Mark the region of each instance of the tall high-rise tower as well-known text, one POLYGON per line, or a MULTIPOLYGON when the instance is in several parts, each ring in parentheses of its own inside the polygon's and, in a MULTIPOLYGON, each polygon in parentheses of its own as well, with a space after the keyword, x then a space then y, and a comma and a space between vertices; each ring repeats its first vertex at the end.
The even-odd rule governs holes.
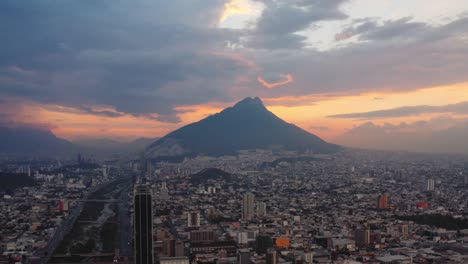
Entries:
POLYGON ((258 217, 262 217, 266 216, 266 203, 264 202, 260 202, 260 201, 256 203, 256 212, 258 217))
POLYGON ((428 179, 427 182, 426 190, 429 192, 431 192, 435 190, 435 180, 433 179, 428 179))
POLYGON ((254 194, 250 193, 245 193, 243 196, 242 218, 244 220, 252 220, 255 214, 255 198, 254 194))
POLYGON ((135 264, 153 264, 153 238, 152 236, 153 232, 152 219, 153 221, 152 206, 152 199, 151 190, 148 185, 135 185, 134 194, 134 240, 135 264))

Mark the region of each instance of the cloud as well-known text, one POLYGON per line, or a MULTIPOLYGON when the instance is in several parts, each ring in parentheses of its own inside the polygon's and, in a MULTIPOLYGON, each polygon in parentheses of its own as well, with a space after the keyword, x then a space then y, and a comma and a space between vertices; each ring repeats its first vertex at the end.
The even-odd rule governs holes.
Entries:
POLYGON ((307 28, 315 22, 327 20, 341 20, 347 18, 347 15, 338 8, 349 0, 318 0, 314 1, 294 0, 283 0, 271 1, 265 0, 260 2, 264 3, 265 7, 260 17, 257 21, 255 31, 247 39, 245 45, 256 48, 279 49, 300 48, 304 46, 306 38, 298 35, 296 33, 307 28))
POLYGON ((364 119, 393 118, 394 117, 403 117, 419 115, 433 113, 443 113, 464 114, 468 114, 468 102, 459 102, 461 103, 452 104, 441 106, 430 106, 426 105, 414 106, 409 106, 401 107, 390 109, 374 111, 355 113, 342 114, 332 115, 328 117, 335 118, 341 118, 364 119))
POLYGON ((468 119, 453 119, 448 117, 428 120, 422 120, 412 123, 401 123, 396 125, 385 123, 387 124, 380 125, 370 122, 362 124, 350 130, 332 141, 336 143, 352 147, 372 149, 390 150, 419 152, 446 153, 459 153, 468 154, 468 119))
MULTIPOLYGON (((467 81, 466 72, 468 72, 468 39, 463 31, 468 27, 468 17, 463 17, 446 25, 432 26, 426 25, 420 34, 409 34, 410 30, 403 31, 400 36, 393 30, 394 37, 389 39, 390 33, 382 34, 388 37, 380 39, 376 37, 365 41, 351 42, 342 47, 323 51, 311 49, 298 49, 290 52, 283 50, 259 50, 253 54, 255 59, 264 72, 283 72, 288 71, 295 76, 295 82, 286 92, 279 89, 271 92, 269 96, 299 96, 323 93, 353 93, 382 90, 405 91, 464 82, 467 81)), ((383 24, 382 29, 394 26, 383 24)), ((377 33, 373 36, 381 35, 377 33)))
POLYGON ((345 40, 358 35, 358 40, 380 40, 378 41, 396 39, 403 40, 416 39, 432 29, 430 26, 425 23, 412 21, 412 17, 404 17, 394 20, 387 20, 380 23, 377 19, 373 18, 359 19, 354 24, 346 28, 341 32, 335 35, 335 40, 340 41, 345 40))
POLYGON ((286 74, 283 76, 287 78, 285 79, 287 80, 278 82, 270 83, 266 81, 261 77, 260 76, 257 78, 258 82, 259 82, 264 86, 270 89, 276 87, 286 85, 286 84, 294 82, 294 77, 290 74, 286 74))
POLYGON ((230 1, 224 4, 224 9, 221 15, 218 23, 222 23, 223 22, 229 17, 232 15, 237 14, 247 14, 252 12, 252 9, 247 0, 230 0, 230 1))
POLYGON ((167 122, 179 122, 177 107, 183 105, 199 105, 211 102, 229 103, 248 96, 258 96, 267 98, 304 97, 325 94, 346 94, 380 89, 408 90, 467 81, 468 63, 468 48, 466 34, 468 18, 458 17, 448 24, 435 26, 413 21, 409 18, 381 21, 377 18, 356 21, 346 27, 359 41, 322 52, 306 45, 307 37, 297 33, 326 21, 344 21, 348 16, 341 7, 345 0, 320 0, 316 1, 294 0, 263 0, 264 9, 260 17, 248 29, 223 29, 216 27, 228 0, 212 0, 162 1, 140 0, 131 3, 121 0, 86 1, 70 0, 65 3, 51 0, 29 2, 5 0, 0 2, 0 27, 3 37, 0 52, 0 96, 4 98, 19 98, 25 102, 76 108, 94 115, 110 116, 122 113, 137 116, 146 116, 167 122), (294 80, 288 83, 288 89, 263 89, 258 83, 258 75, 268 87, 283 82, 271 81, 270 77, 287 71, 294 80), (114 110, 93 112, 86 107, 109 106, 114 110))
POLYGON ((310 126, 309 128, 313 130, 323 131, 327 131, 331 128, 324 126, 310 126))

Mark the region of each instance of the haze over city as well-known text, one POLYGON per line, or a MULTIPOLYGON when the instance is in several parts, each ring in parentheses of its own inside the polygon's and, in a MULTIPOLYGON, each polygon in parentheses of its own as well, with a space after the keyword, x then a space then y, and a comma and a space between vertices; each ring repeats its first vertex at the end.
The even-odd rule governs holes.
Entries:
POLYGON ((0 264, 353 264, 468 264, 468 0, 91 0, 0 0, 0 264))
POLYGON ((57 136, 70 140, 105 138, 127 141, 140 137, 160 137, 175 129, 215 113, 248 96, 260 96, 269 110, 283 119, 332 142, 357 147, 424 151, 467 152, 452 142, 466 141, 468 104, 467 50, 468 6, 464 0, 432 1, 349 0, 313 1, 190 0, 181 2, 141 1, 69 1, 62 3, 51 1, 28 2, 4 1, 0 3, 0 19, 3 35, 0 53, 0 118, 4 125, 28 125, 49 127, 57 136), (443 140, 444 148, 422 147, 421 136, 426 140, 443 140), (393 138, 390 143, 381 138, 393 138), (359 141, 355 135, 363 135, 359 141))

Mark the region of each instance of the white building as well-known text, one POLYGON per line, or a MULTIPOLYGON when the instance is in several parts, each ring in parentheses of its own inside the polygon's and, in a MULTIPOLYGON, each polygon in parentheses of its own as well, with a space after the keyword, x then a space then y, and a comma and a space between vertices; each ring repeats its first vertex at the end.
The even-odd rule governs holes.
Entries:
POLYGON ((243 196, 242 218, 244 220, 251 220, 254 218, 255 212, 254 210, 255 206, 255 198, 254 194, 250 193, 245 193, 243 196))

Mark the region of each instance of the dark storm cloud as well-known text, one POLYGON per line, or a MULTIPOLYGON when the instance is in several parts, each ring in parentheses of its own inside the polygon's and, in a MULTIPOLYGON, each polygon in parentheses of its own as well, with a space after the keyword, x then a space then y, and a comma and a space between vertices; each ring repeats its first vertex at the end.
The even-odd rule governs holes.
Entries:
POLYGON ((0 55, 0 67, 1 95, 25 97, 43 103, 55 103, 79 108, 83 105, 112 105, 119 111, 136 115, 158 113, 157 118, 166 121, 178 121, 173 110, 174 105, 203 103, 213 98, 221 100, 232 99, 224 94, 224 89, 234 83, 239 74, 246 74, 246 67, 233 59, 202 52, 206 50, 223 50, 226 42, 236 40, 240 34, 227 29, 223 30, 209 27, 217 21, 222 1, 191 0, 180 3, 165 1, 141 1, 131 2, 114 1, 36 1, 32 2, 10 1, 0 1, 0 28, 3 33, 0 55))
POLYGON ((341 118, 364 119, 374 119, 396 117, 402 117, 434 113, 447 113, 464 114, 468 114, 468 102, 461 102, 461 103, 445 105, 443 106, 430 106, 426 105, 416 106, 411 106, 401 107, 390 109, 384 110, 355 113, 333 115, 328 117, 337 118, 341 118))

